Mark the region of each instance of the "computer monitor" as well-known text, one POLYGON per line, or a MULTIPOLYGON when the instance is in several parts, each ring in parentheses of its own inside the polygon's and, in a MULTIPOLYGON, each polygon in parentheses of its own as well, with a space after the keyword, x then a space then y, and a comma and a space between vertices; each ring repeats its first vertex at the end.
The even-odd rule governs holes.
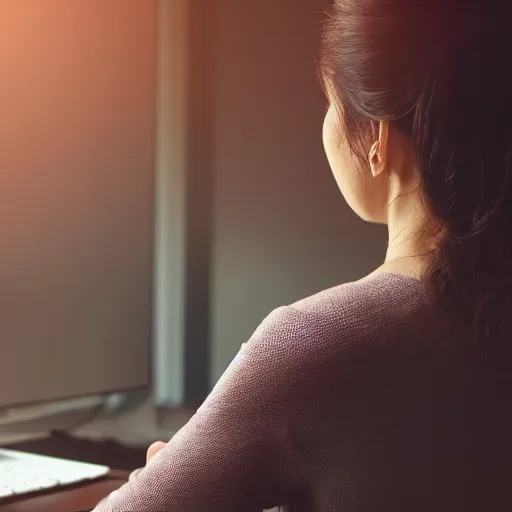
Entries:
POLYGON ((131 0, 90 0, 74 2, 67 0, 4 0, 0 8, 0 232, 0 408, 145 387, 149 385, 152 330, 156 60, 156 2, 131 0))

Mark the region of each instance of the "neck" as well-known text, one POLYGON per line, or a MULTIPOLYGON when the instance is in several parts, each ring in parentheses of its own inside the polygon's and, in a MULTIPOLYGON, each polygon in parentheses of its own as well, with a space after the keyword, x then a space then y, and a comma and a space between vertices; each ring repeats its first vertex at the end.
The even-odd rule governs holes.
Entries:
POLYGON ((420 193, 416 191, 400 195, 390 204, 388 212, 388 229, 389 237, 385 265, 388 266, 409 268, 414 267, 417 273, 421 274, 428 264, 431 255, 436 246, 439 234, 432 222, 421 200, 420 193))

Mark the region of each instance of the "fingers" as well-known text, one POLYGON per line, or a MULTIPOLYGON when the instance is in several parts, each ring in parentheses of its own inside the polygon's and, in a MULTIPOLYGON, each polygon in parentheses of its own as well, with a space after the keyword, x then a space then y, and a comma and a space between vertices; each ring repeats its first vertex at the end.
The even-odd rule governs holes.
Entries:
POLYGON ((161 450, 166 446, 166 442, 159 441, 154 443, 148 448, 147 452, 146 463, 147 463, 161 450))

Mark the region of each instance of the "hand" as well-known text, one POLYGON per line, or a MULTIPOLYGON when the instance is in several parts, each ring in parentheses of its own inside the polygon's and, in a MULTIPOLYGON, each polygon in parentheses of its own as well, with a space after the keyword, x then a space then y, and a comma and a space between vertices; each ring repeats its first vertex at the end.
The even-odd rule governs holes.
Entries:
POLYGON ((167 443, 160 441, 154 443, 148 448, 147 453, 146 460, 146 464, 148 464, 153 457, 164 448, 167 444, 167 443))
MULTIPOLYGON (((166 446, 167 443, 160 441, 154 443, 148 448, 146 456, 146 466, 150 462, 153 457, 166 446)), ((129 477, 129 481, 134 481, 143 470, 145 468, 140 468, 133 471, 132 472, 129 477)))

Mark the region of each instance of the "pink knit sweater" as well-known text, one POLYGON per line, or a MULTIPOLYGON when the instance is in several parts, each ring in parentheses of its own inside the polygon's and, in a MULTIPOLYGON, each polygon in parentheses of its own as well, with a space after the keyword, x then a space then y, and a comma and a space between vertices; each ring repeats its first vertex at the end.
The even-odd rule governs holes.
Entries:
POLYGON ((145 468, 134 473, 129 482, 98 505, 95 512, 257 512, 281 505, 292 505, 294 510, 330 512, 387 511, 435 512, 512 511, 512 455, 509 381, 481 362, 469 329, 447 317, 430 304, 424 285, 412 278, 391 274, 379 274, 323 292, 293 305, 277 309, 255 331, 196 415, 145 468))

